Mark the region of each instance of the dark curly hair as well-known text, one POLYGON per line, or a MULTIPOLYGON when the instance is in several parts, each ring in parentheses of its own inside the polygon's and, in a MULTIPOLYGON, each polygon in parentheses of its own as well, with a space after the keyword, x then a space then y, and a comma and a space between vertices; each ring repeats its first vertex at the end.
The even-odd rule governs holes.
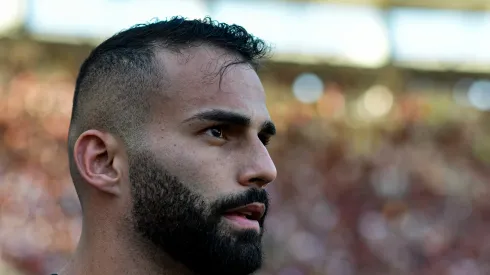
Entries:
POLYGON ((108 131, 122 139, 127 146, 131 146, 131 140, 142 131, 138 128, 148 119, 149 102, 154 91, 164 91, 167 84, 172 79, 166 79, 156 60, 156 50, 163 49, 177 54, 183 49, 204 44, 226 50, 232 56, 237 58, 219 70, 222 74, 227 67, 236 64, 248 64, 256 71, 260 62, 269 52, 269 47, 264 41, 251 35, 241 26, 222 23, 215 21, 208 17, 198 20, 188 20, 182 17, 174 17, 168 20, 152 22, 147 24, 140 24, 116 34, 102 43, 92 51, 81 67, 76 82, 68 141, 71 166, 73 168, 73 147, 79 135, 89 129, 96 129, 108 131))

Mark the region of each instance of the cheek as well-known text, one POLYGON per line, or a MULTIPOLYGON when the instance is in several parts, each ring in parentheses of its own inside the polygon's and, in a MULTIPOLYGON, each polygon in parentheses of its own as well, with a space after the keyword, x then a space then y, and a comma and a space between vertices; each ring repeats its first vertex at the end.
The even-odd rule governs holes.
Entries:
POLYGON ((213 197, 217 193, 225 192, 226 187, 232 180, 230 169, 228 168, 218 160, 214 159, 200 158, 191 155, 186 161, 185 167, 182 172, 182 178, 189 187, 190 188, 207 198, 213 197))
POLYGON ((214 198, 220 194, 227 194, 232 193, 237 186, 236 183, 236 179, 234 176, 234 163, 220 152, 223 148, 215 147, 207 147, 198 152, 197 150, 188 152, 182 152, 173 159, 179 160, 175 167, 176 172, 182 181, 184 183, 192 190, 199 193, 205 198, 214 198))
POLYGON ((192 191, 199 194, 205 198, 213 199, 223 194, 228 194, 236 192, 238 187, 236 176, 237 158, 231 155, 232 149, 223 147, 211 146, 197 137, 192 137, 176 134, 175 135, 167 136, 163 139, 153 142, 152 150, 155 155, 159 156, 160 160, 164 165, 168 172, 175 176, 192 191))

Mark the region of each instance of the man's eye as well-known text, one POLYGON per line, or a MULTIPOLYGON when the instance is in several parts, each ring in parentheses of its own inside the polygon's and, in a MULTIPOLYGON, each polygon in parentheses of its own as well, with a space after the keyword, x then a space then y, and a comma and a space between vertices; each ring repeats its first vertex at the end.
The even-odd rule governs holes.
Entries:
POLYGON ((259 138, 263 144, 265 146, 266 146, 270 143, 270 139, 272 139, 268 136, 259 136, 259 138))
POLYGON ((214 137, 219 138, 224 138, 223 133, 223 128, 221 127, 213 127, 206 130, 206 134, 207 134, 214 137))

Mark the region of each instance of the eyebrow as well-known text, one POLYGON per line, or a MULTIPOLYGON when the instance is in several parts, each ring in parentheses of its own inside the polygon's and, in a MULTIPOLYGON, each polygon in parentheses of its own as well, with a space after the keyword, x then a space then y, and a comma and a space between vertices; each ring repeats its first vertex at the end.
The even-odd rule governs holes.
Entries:
MULTIPOLYGON (((251 117, 236 112, 224 110, 216 109, 212 109, 214 110, 209 110, 198 113, 187 119, 182 122, 185 123, 193 120, 197 120, 210 121, 245 127, 249 127, 251 124, 251 117)), ((267 134, 272 136, 276 134, 276 127, 272 121, 266 120, 261 126, 260 132, 267 134)))
POLYGON ((262 124, 260 132, 263 133, 267 134, 271 136, 275 135, 276 133, 276 128, 273 122, 269 121, 266 121, 262 124))

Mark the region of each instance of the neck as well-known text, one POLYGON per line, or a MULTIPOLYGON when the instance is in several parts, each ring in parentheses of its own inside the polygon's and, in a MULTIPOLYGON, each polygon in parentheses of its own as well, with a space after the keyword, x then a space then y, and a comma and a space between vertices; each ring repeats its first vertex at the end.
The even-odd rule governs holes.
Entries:
POLYGON ((115 230, 111 231, 109 226, 90 226, 84 222, 82 232, 78 246, 71 261, 63 268, 59 275, 80 275, 84 274, 99 275, 106 275, 119 274, 130 275, 134 274, 161 275, 191 275, 192 273, 181 264, 175 261, 152 245, 143 241, 132 234, 123 234, 115 230))

